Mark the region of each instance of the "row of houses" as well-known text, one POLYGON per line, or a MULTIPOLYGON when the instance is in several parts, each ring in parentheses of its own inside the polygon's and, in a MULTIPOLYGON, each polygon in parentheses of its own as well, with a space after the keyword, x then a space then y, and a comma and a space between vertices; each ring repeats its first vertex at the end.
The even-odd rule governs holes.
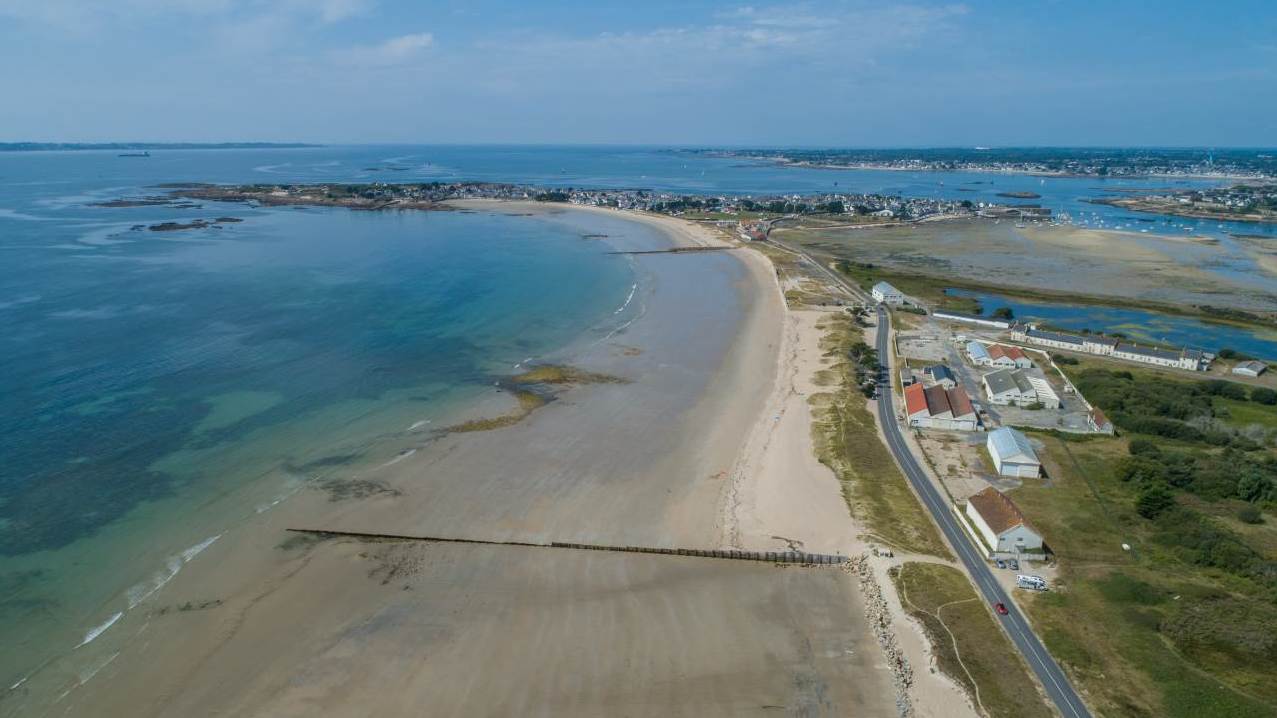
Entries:
POLYGON ((1208 353, 1187 348, 1176 350, 1136 344, 1101 335, 1079 335, 1038 329, 1034 324, 1016 324, 1011 329, 1011 339, 1041 346, 1093 354, 1159 366, 1200 371, 1207 370, 1214 356, 1208 353))
POLYGON ((967 355, 973 365, 1000 368, 1030 368, 1034 365, 1032 361, 1023 350, 1017 347, 998 344, 986 345, 976 341, 970 341, 966 347, 967 355))

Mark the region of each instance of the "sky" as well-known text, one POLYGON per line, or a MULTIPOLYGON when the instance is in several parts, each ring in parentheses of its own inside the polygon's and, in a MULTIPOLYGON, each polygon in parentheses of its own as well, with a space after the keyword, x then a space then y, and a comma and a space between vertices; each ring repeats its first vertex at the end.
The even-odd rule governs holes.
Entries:
POLYGON ((1052 145, 1277 146, 1277 2, 1075 1, 962 2, 829 0, 807 3, 668 1, 330 0, 0 0, 0 141, 304 141, 326 143, 531 143, 883 147, 1052 145))

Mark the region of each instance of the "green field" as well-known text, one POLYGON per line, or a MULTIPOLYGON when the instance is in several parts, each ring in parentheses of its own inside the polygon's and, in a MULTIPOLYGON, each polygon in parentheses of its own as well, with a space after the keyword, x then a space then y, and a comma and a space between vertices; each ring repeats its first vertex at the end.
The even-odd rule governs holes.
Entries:
MULTIPOLYGON (((1054 657, 1063 665, 1101 716, 1181 716, 1188 718, 1270 716, 1277 714, 1277 633, 1277 613, 1273 593, 1260 582, 1186 560, 1180 549, 1166 544, 1166 528, 1139 515, 1134 508, 1137 486, 1119 479, 1115 468, 1128 454, 1128 441, 1120 438, 1076 442, 1037 433, 1044 444, 1050 483, 1029 482, 1010 494, 1057 554, 1060 578, 1048 593, 1021 595, 1020 600, 1054 657)), ((1248 544, 1273 546, 1275 539, 1272 522, 1251 528, 1268 539, 1248 544)), ((1191 497, 1179 496, 1180 502, 1192 505, 1191 497)))
POLYGON ((941 671, 961 685, 986 714, 994 718, 1047 717, 1053 715, 1037 688, 1025 664, 1006 636, 997 625, 989 609, 975 593, 964 573, 948 566, 923 563, 905 563, 891 570, 893 582, 907 611, 924 626, 941 671))

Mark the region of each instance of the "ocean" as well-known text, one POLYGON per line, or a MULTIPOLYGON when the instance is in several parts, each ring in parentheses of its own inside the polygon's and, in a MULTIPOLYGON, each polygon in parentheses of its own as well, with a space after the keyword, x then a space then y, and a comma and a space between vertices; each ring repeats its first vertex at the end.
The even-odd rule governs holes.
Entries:
MULTIPOLYGON (((277 505, 302 488, 356 462, 389 461, 492 391, 493 382, 528 362, 570 355, 571 347, 609 335, 630 319, 637 272, 581 223, 479 212, 366 212, 300 207, 266 208, 210 203, 188 206, 99 207, 93 203, 161 193, 156 185, 173 182, 502 181, 569 187, 638 187, 690 193, 875 192, 993 200, 997 192, 1033 189, 1045 205, 1073 212, 1096 211, 1116 222, 1126 212, 1082 203, 1099 181, 982 174, 822 170, 685 154, 656 148, 438 147, 416 146, 153 152, 150 158, 123 158, 112 152, 0 153, 0 630, 0 691, 19 685, 37 668, 102 636, 120 616, 144 603, 229 529, 277 505), (155 233, 149 224, 230 217, 215 228, 155 233)), ((1130 180, 1104 183, 1109 188, 1138 186, 1130 180)))

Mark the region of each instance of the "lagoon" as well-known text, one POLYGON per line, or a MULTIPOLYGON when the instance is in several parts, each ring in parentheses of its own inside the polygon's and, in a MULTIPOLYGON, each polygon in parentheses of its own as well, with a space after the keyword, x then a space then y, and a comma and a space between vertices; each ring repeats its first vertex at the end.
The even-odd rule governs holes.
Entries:
POLYGON ((1277 330, 1267 331, 1205 321, 1192 317, 1177 316, 1148 310, 1087 304, 1036 301, 1010 297, 1005 295, 959 289, 946 289, 947 294, 975 299, 986 314, 1003 307, 1011 309, 1016 320, 1037 322, 1061 329, 1075 331, 1086 330, 1108 334, 1123 334, 1136 341, 1196 349, 1217 353, 1220 349, 1229 348, 1243 354, 1272 360, 1277 358, 1277 330))

